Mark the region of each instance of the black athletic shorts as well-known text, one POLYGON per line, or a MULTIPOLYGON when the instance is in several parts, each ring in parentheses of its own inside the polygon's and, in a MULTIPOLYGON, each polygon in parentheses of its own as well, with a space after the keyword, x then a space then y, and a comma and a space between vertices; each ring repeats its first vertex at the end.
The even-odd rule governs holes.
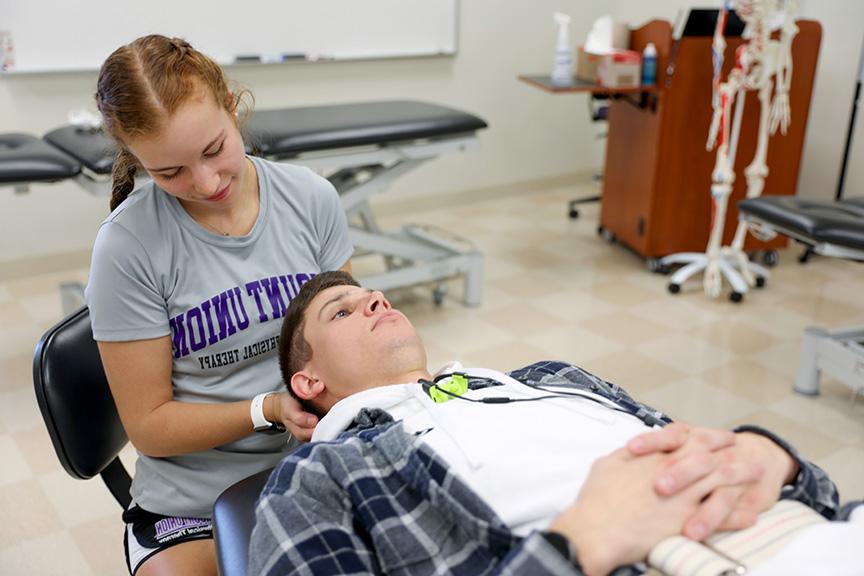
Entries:
POLYGON ((196 540, 213 538, 212 519, 206 518, 172 517, 149 512, 133 504, 122 516, 126 529, 124 536, 124 546, 128 570, 133 576, 144 561, 163 550, 180 543, 196 540))

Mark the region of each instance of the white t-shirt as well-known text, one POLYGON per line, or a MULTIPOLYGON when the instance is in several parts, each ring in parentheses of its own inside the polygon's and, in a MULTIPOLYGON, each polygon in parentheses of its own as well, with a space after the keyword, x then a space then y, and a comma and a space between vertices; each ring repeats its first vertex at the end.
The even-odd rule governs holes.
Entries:
MULTIPOLYGON (((331 440, 348 427, 361 408, 380 408, 402 422, 405 431, 416 434, 444 460, 455 474, 477 493, 516 534, 526 535, 535 529, 544 529, 561 511, 574 502, 595 460, 624 445, 631 438, 648 430, 642 422, 631 415, 616 411, 583 397, 570 396, 526 402, 483 404, 468 402, 463 398, 506 397, 516 399, 537 398, 551 393, 526 386, 499 372, 497 379, 503 385, 468 391, 460 398, 436 404, 417 382, 370 389, 350 396, 336 403, 316 427, 312 440, 331 440)), ((573 392, 573 388, 559 388, 564 393, 573 392)))
MULTIPOLYGON (((176 199, 157 188, 152 182, 135 191, 102 223, 95 244, 86 295, 96 341, 128 341, 170 336, 173 344, 172 385, 175 400, 193 403, 229 402, 249 399, 262 392, 283 390, 277 359, 278 338, 285 309, 302 284, 321 271, 339 269, 351 256, 353 249, 348 238, 346 218, 337 193, 328 181, 305 168, 250 157, 258 174, 260 205, 258 217, 248 236, 227 238, 210 232, 192 219, 176 199)), ((169 515, 209 517, 216 497, 230 484, 276 464, 284 454, 287 437, 255 434, 210 450, 167 458, 154 458, 139 454, 132 490, 133 500, 146 510, 169 515)))

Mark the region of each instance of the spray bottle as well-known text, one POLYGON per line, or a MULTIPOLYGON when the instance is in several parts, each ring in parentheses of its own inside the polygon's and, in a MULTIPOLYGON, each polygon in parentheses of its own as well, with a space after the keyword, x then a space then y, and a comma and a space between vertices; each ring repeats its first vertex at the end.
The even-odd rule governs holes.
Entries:
POLYGON ((573 65, 573 56, 569 38, 569 26, 571 19, 568 15, 556 12, 553 19, 558 26, 558 36, 554 54, 553 67, 551 76, 553 85, 560 86, 572 85, 574 72, 573 65))

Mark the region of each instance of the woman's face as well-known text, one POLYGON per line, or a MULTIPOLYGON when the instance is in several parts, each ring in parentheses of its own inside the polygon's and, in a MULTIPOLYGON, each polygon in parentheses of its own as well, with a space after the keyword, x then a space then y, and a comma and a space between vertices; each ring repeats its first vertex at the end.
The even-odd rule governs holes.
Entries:
POLYGON ((158 134, 128 140, 126 144, 160 188, 182 201, 187 208, 227 208, 239 200, 243 189, 246 163, 244 145, 234 116, 216 103, 211 95, 203 93, 199 96, 191 98, 177 109, 158 134))

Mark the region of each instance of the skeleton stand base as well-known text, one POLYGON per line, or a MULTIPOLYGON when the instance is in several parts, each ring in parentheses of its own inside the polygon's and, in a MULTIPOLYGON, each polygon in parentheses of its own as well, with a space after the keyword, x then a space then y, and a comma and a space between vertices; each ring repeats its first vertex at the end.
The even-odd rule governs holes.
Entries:
POLYGON ((754 279, 753 286, 760 287, 764 285, 770 273, 765 267, 749 261, 746 254, 725 246, 713 257, 706 253, 698 252, 676 253, 660 259, 659 264, 664 267, 673 265, 684 264, 670 278, 667 289, 672 293, 679 293, 681 285, 694 275, 705 272, 703 283, 706 293, 713 297, 718 297, 722 286, 720 278, 724 279, 733 288, 729 298, 734 302, 740 302, 751 286, 745 279, 746 273, 750 273, 754 279), (746 263, 746 271, 743 275, 740 271, 742 261, 746 263), (718 281, 711 281, 714 277, 718 281))

